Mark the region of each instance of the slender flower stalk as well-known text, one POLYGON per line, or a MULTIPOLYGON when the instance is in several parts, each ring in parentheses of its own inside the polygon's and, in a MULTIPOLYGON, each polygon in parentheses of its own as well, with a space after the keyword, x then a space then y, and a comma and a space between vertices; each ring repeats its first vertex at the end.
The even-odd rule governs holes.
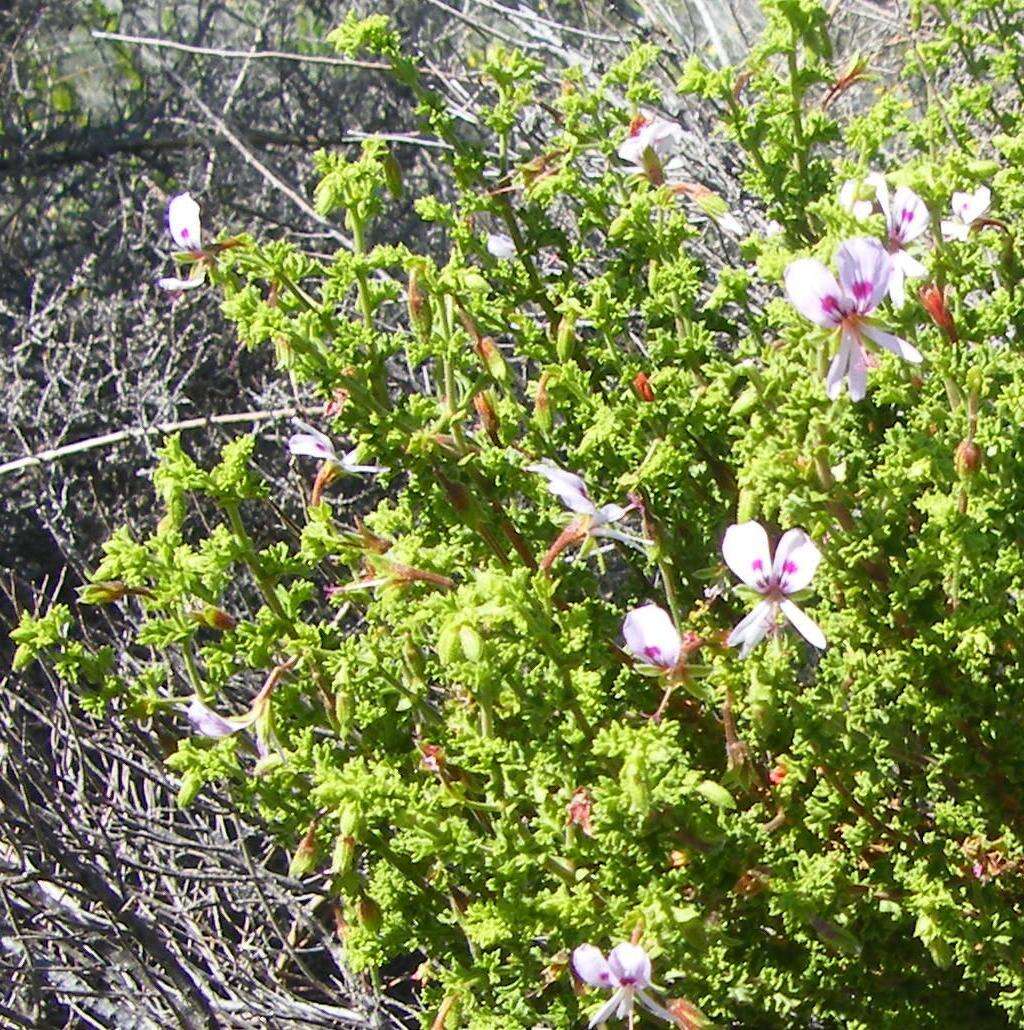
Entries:
POLYGON ((791 529, 783 535, 778 544, 773 562, 766 530, 758 523, 752 521, 728 527, 722 546, 723 556, 730 569, 762 598, 752 611, 733 629, 727 640, 728 646, 741 646, 741 657, 746 657, 766 635, 777 630, 781 615, 810 643, 820 649, 826 648, 826 639, 820 628, 790 599, 809 586, 821 559, 821 553, 807 534, 801 529, 791 529))
POLYGON ((613 996, 591 1018, 589 1027, 593 1028, 613 1018, 628 1019, 632 1025, 635 1004, 638 1002, 656 1016, 673 1025, 675 1021, 671 1013, 653 1000, 647 992, 651 985, 652 967, 650 959, 645 950, 637 944, 623 942, 616 946, 606 958, 598 948, 590 944, 580 945, 574 950, 571 961, 572 972, 582 981, 592 986, 614 990, 613 996))
POLYGON ((860 401, 866 394, 867 370, 878 362, 866 347, 869 341, 911 363, 917 364, 923 360, 920 352, 906 341, 882 330, 870 316, 878 306, 889 287, 893 267, 891 257, 876 239, 856 238, 841 244, 837 254, 839 282, 821 262, 810 258, 797 259, 788 266, 785 273, 785 286, 790 302, 805 317, 817 325, 833 331, 839 340, 839 347, 828 369, 826 382, 829 396, 834 399, 841 393, 844 382, 848 380, 850 396, 853 401, 860 401))

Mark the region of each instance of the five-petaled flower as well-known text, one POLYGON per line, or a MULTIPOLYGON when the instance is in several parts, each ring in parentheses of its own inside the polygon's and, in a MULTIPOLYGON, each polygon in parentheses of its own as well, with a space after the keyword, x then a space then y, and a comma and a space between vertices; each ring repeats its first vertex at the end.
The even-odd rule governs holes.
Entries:
POLYGON ((598 508, 593 501, 582 478, 576 474, 564 470, 548 461, 530 464, 526 469, 545 477, 551 493, 558 497, 576 516, 552 545, 542 562, 541 566, 546 572, 560 552, 573 543, 591 538, 606 538, 618 541, 641 550, 646 546, 643 540, 611 527, 636 507, 632 504, 625 507, 615 504, 608 504, 598 508))
POLYGON ((753 610, 736 625, 727 639, 728 646, 741 646, 741 657, 745 657, 768 633, 777 629, 780 615, 784 616, 806 640, 819 649, 826 648, 826 639, 820 628, 790 598, 808 587, 821 560, 821 553, 804 530, 792 529, 786 532, 778 542, 773 562, 766 530, 758 523, 752 521, 728 527, 722 546, 723 556, 730 569, 762 598, 753 610))
POLYGON ((656 186, 665 182, 666 163, 681 142, 683 133, 678 123, 654 115, 650 116, 636 115, 630 124, 628 137, 618 147, 617 153, 620 158, 646 177, 656 186))
POLYGON ((953 192, 951 206, 954 216, 953 220, 943 220, 941 224, 943 236, 948 239, 965 240, 975 222, 983 217, 989 211, 991 200, 991 191, 987 186, 981 186, 972 193, 962 192, 953 192))
POLYGON ((869 316, 879 304, 888 288, 892 269, 891 257, 878 241, 870 238, 856 238, 841 244, 837 253, 838 281, 820 260, 809 258, 796 259, 785 271, 785 286, 790 301, 799 312, 815 324, 835 331, 840 338, 840 346, 828 369, 827 386, 829 396, 834 399, 840 394, 844 381, 848 378, 851 400, 862 400, 866 393, 867 368, 876 361, 865 346, 868 340, 911 363, 920 363, 923 355, 906 341, 880 329, 869 316))
POLYGON ((194 260, 192 272, 188 278, 173 276, 161 277, 156 284, 163 289, 175 293, 196 288, 203 283, 205 276, 205 265, 203 261, 201 216, 198 204, 188 192, 174 196, 169 203, 167 211, 167 226, 174 242, 194 260))
POLYGON ((606 958, 598 948, 590 944, 580 945, 574 950, 570 966, 579 979, 593 986, 614 990, 612 998, 594 1014, 589 1023, 590 1029, 612 1018, 624 1019, 631 1016, 637 1001, 655 1015, 669 1023, 674 1023, 674 1017, 646 993, 651 984, 652 968, 650 958, 641 946, 626 941, 616 946, 606 958))
POLYGON ((320 502, 324 488, 343 472, 354 474, 387 472, 388 468, 383 466, 356 464, 358 447, 339 455, 329 437, 298 419, 293 419, 293 423, 300 431, 289 438, 288 449, 292 455, 319 458, 323 463, 314 482, 311 498, 311 504, 315 505, 320 502))
POLYGON ((862 179, 850 179, 845 181, 839 192, 839 205, 859 220, 866 220, 874 211, 876 201, 868 198, 871 193, 877 198, 880 188, 885 188, 885 178, 878 172, 870 172, 862 179))
POLYGON ((905 303, 905 279, 923 277, 927 271, 924 265, 907 252, 906 245, 921 235, 928 226, 929 216, 926 206, 918 195, 905 186, 898 187, 891 198, 886 184, 883 178, 877 187, 878 200, 886 220, 888 235, 886 247, 890 257, 891 267, 888 290, 890 298, 895 306, 900 307, 905 303))

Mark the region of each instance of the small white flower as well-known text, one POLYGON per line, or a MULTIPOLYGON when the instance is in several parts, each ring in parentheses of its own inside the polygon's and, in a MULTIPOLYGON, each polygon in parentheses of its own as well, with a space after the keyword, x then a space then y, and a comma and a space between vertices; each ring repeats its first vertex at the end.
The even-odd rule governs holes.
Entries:
POLYGON ((618 146, 617 155, 635 170, 649 177, 658 186, 664 181, 665 164, 682 141, 683 133, 679 124, 656 115, 639 115, 631 121, 628 137, 618 146))
POLYGON ((293 419, 293 424, 301 431, 290 437, 287 447, 292 455, 314 457, 328 463, 337 469, 351 473, 375 473, 389 471, 385 466, 355 464, 358 448, 339 456, 330 438, 313 427, 297 419, 293 419))
POLYGON ((877 187, 878 201, 886 220, 888 235, 886 247, 890 257, 891 267, 888 289, 889 297, 897 308, 905 303, 905 279, 910 278, 921 278, 927 274, 927 269, 905 249, 906 244, 917 238, 926 230, 929 220, 928 211, 922 199, 907 187, 899 186, 890 200, 888 188, 883 178, 877 187))
POLYGON ((982 217, 988 212, 991 202, 991 191, 987 186, 981 186, 972 193, 954 192, 951 202, 954 219, 942 221, 942 233, 946 239, 965 240, 974 222, 982 217))
POLYGON ((610 525, 622 519, 634 506, 625 507, 615 504, 609 504, 598 508, 591 499, 583 479, 576 474, 563 470, 549 461, 529 465, 525 468, 546 478, 550 492, 561 500, 569 509, 587 520, 587 532, 590 536, 610 538, 643 549, 643 542, 625 533, 612 529, 610 525))
POLYGON ((876 308, 889 288, 893 261, 879 242, 869 238, 858 238, 844 242, 837 252, 838 281, 819 260, 808 258, 797 259, 788 266, 785 273, 785 286, 790 302, 804 317, 824 328, 836 330, 840 338, 840 346, 828 370, 827 388, 830 398, 838 397, 847 378, 851 400, 862 400, 866 393, 867 372, 871 359, 866 346, 868 340, 911 363, 918 364, 923 360, 919 351, 906 341, 882 330, 868 317, 876 308))
POLYGON ((650 958, 640 945, 624 942, 616 946, 606 958, 598 948, 590 944, 579 945, 573 952, 571 966, 576 976, 588 985, 615 990, 610 1000, 598 1010, 590 1020, 589 1027, 592 1028, 613 1018, 623 1019, 631 1018, 636 1000, 659 1018, 674 1024, 674 1017, 646 993, 651 984, 652 968, 650 958))
POLYGON ((865 195, 874 192, 877 198, 879 188, 886 188, 885 179, 880 173, 870 172, 862 179, 850 179, 845 181, 839 192, 839 203, 842 208, 852 214, 859 220, 864 221, 873 213, 876 202, 865 195))
POLYGON ((514 242, 510 236, 502 233, 489 233, 487 236, 486 246, 489 253, 494 257, 500 260, 505 260, 510 259, 516 256, 517 250, 514 242))
POLYGON ((161 277, 157 282, 158 287, 174 294, 197 288, 203 284, 206 272, 205 263, 198 259, 203 257, 201 215, 199 206, 189 193, 183 193, 172 198, 168 205, 167 214, 167 225, 172 238, 177 245, 197 259, 193 265, 191 274, 187 279, 176 276, 161 277))
POLYGON ((759 523, 753 521, 730 526, 722 543, 723 557, 731 570, 748 586, 757 591, 764 598, 732 631, 727 640, 728 646, 741 646, 741 657, 745 657, 771 631, 777 627, 781 613, 809 643, 820 649, 826 648, 826 639, 820 628, 788 597, 809 586, 821 559, 821 553, 807 534, 801 529, 791 529, 783 535, 777 546, 773 562, 766 531, 759 523))
POLYGON ((622 630, 627 650, 641 663, 666 671, 671 671, 678 665, 682 654, 682 639, 669 614, 659 606, 651 602, 628 613, 624 621, 622 630))

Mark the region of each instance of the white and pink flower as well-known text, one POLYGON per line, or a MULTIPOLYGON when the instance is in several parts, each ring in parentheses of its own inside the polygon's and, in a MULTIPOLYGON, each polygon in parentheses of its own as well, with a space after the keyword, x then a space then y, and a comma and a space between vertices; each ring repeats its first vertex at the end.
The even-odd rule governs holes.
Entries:
POLYGON ((669 614, 657 604, 651 602, 628 613, 624 621, 622 629, 627 651, 642 664, 660 672, 670 672, 678 666, 683 653, 683 641, 669 614))
POLYGON ((943 220, 941 225, 943 236, 948 239, 965 240, 975 222, 986 215, 991 205, 991 191, 987 186, 981 186, 972 193, 962 192, 954 192, 951 202, 951 206, 954 217, 952 220, 943 220))
POLYGON ((682 141, 683 133, 679 124, 656 115, 641 115, 636 116, 630 124, 628 136, 618 147, 617 155, 636 171, 648 177, 655 186, 664 183, 666 164, 682 141))
POLYGON ((916 193, 904 186, 898 187, 891 198, 886 184, 883 178, 877 187, 877 197, 886 221, 888 236, 886 247, 890 257, 891 269, 888 291, 891 300, 896 307, 901 307, 905 301, 905 279, 910 278, 921 278, 927 274, 927 269, 905 249, 908 243, 918 238, 928 228, 929 214, 923 201, 916 193))
POLYGON ((653 1000, 647 992, 651 985, 652 969, 650 958, 640 945, 624 942, 616 946, 607 957, 594 945, 584 944, 577 947, 572 954, 571 967, 578 979, 592 986, 614 990, 613 996, 591 1018, 589 1027, 593 1028, 613 1018, 624 1019, 629 1018, 632 1027, 634 1007, 637 1001, 657 1017, 674 1025, 675 1019, 666 1009, 653 1000))
POLYGON ((869 341, 907 361, 916 364, 922 361, 921 353, 906 341, 880 329, 869 316, 878 306, 889 287, 893 266, 891 257, 878 241, 870 238, 856 238, 841 244, 837 253, 838 282, 826 266, 816 259, 802 258, 791 263, 785 271, 785 286, 790 302, 805 317, 817 325, 835 331, 841 343, 827 373, 828 395, 834 399, 841 393, 844 381, 848 380, 851 399, 858 402, 866 395, 867 369, 877 362, 866 347, 869 341))
POLYGON ((585 483, 579 475, 564 470, 548 461, 527 465, 526 470, 542 475, 547 481, 549 491, 561 500, 569 510, 587 519, 587 527, 590 535, 606 537, 636 546, 643 544, 630 535, 610 528, 612 524, 618 522, 636 506, 630 505, 625 507, 615 504, 609 504, 599 507, 591 499, 585 483))
POLYGON ((792 529, 786 532, 779 541, 773 561, 766 531, 759 523, 751 521, 729 527, 722 544, 723 557, 731 570, 749 587, 762 597, 754 609, 735 626, 727 640, 728 646, 741 646, 741 657, 746 657, 766 635, 777 630, 781 615, 815 648, 826 648, 826 639, 819 626, 795 604, 791 597, 808 587, 821 560, 821 553, 804 530, 792 529))
POLYGON ((877 172, 871 172, 861 179, 849 179, 844 182, 839 193, 839 205, 859 220, 864 221, 873 214, 880 187, 886 188, 884 176, 877 172))
POLYGON ((351 473, 376 473, 389 471, 386 467, 375 465, 364 465, 356 463, 358 447, 346 453, 339 455, 329 437, 313 427, 297 419, 293 419, 293 424, 301 431, 290 436, 287 447, 290 453, 295 456, 305 456, 318 458, 336 470, 351 473))
POLYGON ((201 214, 198 204, 188 192, 174 196, 168 204, 167 215, 167 225, 173 241, 193 259, 192 271, 189 277, 168 276, 160 278, 157 282, 158 287, 173 293, 194 289, 202 285, 205 278, 205 264, 203 260, 201 214))

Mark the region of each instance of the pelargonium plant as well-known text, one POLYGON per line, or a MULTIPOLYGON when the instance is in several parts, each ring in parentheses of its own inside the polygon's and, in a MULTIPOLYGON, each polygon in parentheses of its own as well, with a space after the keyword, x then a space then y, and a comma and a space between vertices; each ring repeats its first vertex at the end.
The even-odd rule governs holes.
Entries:
POLYGON ((245 347, 272 350, 283 372, 327 413, 291 439, 300 469, 293 494, 272 493, 260 469, 287 454, 284 425, 232 440, 213 469, 197 464, 184 437, 168 437, 152 475, 159 516, 112 535, 74 614, 66 604, 22 619, 16 665, 51 660, 96 718, 130 719, 178 745, 168 760, 186 805, 202 790, 226 796, 270 830, 338 913, 339 943, 351 968, 387 984, 407 971, 423 1025, 435 1030, 580 1027, 594 1021, 696 1026, 992 1028, 1024 1024, 1024 765, 1019 700, 1023 690, 1024 306, 1021 247, 1024 236, 1024 18, 1012 3, 911 4, 911 23, 892 27, 886 61, 904 46, 904 68, 884 86, 829 37, 834 19, 853 15, 811 0, 764 0, 765 34, 739 68, 712 67, 692 55, 671 87, 648 44, 603 71, 567 66, 551 81, 535 56, 500 47, 481 55, 472 85, 481 106, 471 136, 383 16, 349 17, 329 38, 339 52, 391 67, 452 170, 444 195, 411 199, 437 247, 423 254, 393 236, 396 156, 382 139, 316 157, 316 211, 342 228, 352 247, 326 256, 299 239, 201 238, 196 208, 176 199, 171 233, 209 285, 190 302, 220 304, 245 347), (718 117, 731 180, 705 182, 674 125, 686 104, 718 117), (130 606, 141 628, 128 651, 95 650, 73 627, 93 605, 130 606), (341 471, 366 474, 357 500, 323 486, 341 471), (310 504, 304 492, 307 455, 322 462, 310 504))

